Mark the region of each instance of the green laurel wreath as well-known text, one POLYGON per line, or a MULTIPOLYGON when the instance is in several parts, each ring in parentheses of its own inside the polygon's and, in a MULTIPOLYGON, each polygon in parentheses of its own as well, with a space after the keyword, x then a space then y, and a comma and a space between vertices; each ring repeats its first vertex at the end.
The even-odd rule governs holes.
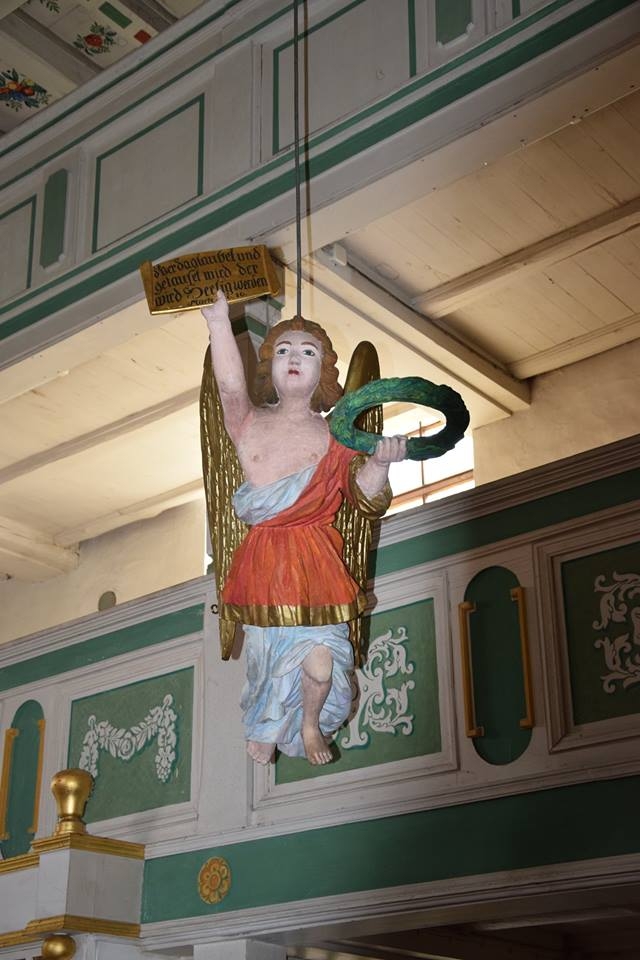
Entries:
POLYGON ((387 402, 408 401, 432 408, 443 413, 446 419, 446 426, 433 436, 408 439, 407 447, 407 459, 423 460, 440 456, 452 449, 463 436, 469 423, 469 413, 460 395, 447 385, 438 385, 419 377, 401 378, 386 378, 375 380, 343 396, 334 407, 330 420, 330 429, 335 439, 345 446, 360 452, 372 454, 380 436, 357 429, 353 423, 361 413, 374 406, 387 402))

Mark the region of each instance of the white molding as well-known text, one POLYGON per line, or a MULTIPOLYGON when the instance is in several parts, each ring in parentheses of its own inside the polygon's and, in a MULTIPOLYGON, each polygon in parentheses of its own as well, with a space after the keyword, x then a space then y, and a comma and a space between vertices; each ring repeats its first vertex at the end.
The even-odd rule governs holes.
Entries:
POLYGON ((573 338, 565 342, 531 355, 508 365, 509 371, 518 378, 529 378, 570 364, 598 354, 634 340, 640 338, 640 314, 636 314, 573 338))
POLYGON ((608 744, 640 735, 640 713, 584 724, 574 724, 573 716, 569 659, 565 622, 565 612, 561 577, 562 565, 570 560, 638 541, 640 526, 640 507, 621 515, 595 516, 580 519, 565 525, 561 534, 545 538, 534 547, 535 578, 538 585, 538 608, 540 620, 545 623, 542 648, 545 679, 544 683, 549 752, 566 751, 603 744, 608 744))
POLYGON ((64 545, 56 544, 53 539, 41 531, 5 517, 0 517, 0 570, 4 573, 21 580, 42 581, 74 570, 80 564, 77 551, 70 548, 78 541, 70 541, 64 545))
POLYGON ((0 646, 0 669, 11 664, 30 660, 42 655, 149 620, 155 619, 199 603, 206 604, 212 584, 211 576, 203 576, 124 603, 107 611, 94 613, 5 643, 0 646))
MULTIPOLYGON (((379 541, 376 545, 378 550, 405 540, 420 537, 439 529, 514 507, 638 467, 640 460, 640 436, 634 436, 586 452, 488 483, 445 499, 394 515, 381 523, 379 541)), ((526 535, 531 538, 541 531, 533 531, 526 535)), ((628 504, 625 509, 630 510, 633 504, 628 504)))
POLYGON ((477 908, 484 907, 483 916, 520 915, 528 910, 549 909, 560 897, 565 911, 573 898, 586 909, 592 898, 606 890, 627 889, 640 881, 640 854, 628 855, 497 872, 304 900, 189 918, 143 924, 140 937, 146 949, 159 949, 222 941, 236 937, 269 936, 289 930, 296 931, 330 926, 334 932, 337 926, 396 918, 396 925, 408 928, 429 924, 430 915, 436 924, 461 922, 465 919, 477 919, 477 908), (473 908, 476 916, 468 917, 468 908, 473 908))

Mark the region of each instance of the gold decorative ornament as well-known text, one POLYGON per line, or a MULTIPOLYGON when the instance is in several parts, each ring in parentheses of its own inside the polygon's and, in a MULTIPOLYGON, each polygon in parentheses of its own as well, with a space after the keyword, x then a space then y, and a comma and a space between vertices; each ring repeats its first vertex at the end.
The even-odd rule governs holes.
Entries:
POLYGON ((223 291, 229 303, 239 302, 263 296, 273 296, 281 290, 275 266, 265 245, 253 245, 184 255, 173 259, 155 264, 148 261, 141 264, 140 271, 149 308, 151 314, 159 314, 199 308, 216 302, 218 289, 223 291))
POLYGON ((458 605, 461 649, 461 658, 463 678, 463 691, 466 737, 475 738, 484 736, 484 727, 476 723, 473 690, 473 683, 469 618, 476 610, 476 605, 469 601, 464 601, 458 605))
POLYGON ((79 933, 105 934, 118 937, 139 938, 140 934, 140 924, 67 914, 53 916, 30 921, 24 929, 23 934, 29 940, 36 939, 37 935, 70 930, 79 933))
MULTIPOLYGON (((87 833, 81 834, 66 833, 38 839, 32 842, 32 850, 37 854, 66 849, 82 850, 112 856, 117 856, 129 859, 144 860, 145 849, 144 844, 104 837, 95 836, 87 833)), ((0 873, 3 865, 0 861, 0 873)))
POLYGON ((20 735, 18 728, 8 728, 5 732, 4 749, 3 754, 2 771, 0 775, 0 840, 10 839, 6 829, 6 821, 8 809, 9 782, 10 778, 11 762, 15 738, 20 735))
POLYGON ((37 833, 39 821, 40 797, 41 792, 42 776, 46 722, 44 719, 38 719, 37 724, 39 735, 39 740, 37 764, 37 771, 36 784, 34 794, 34 804, 32 822, 28 832, 33 834, 37 833))
POLYGON ((74 938, 66 934, 53 934, 45 938, 42 945, 41 952, 42 960, 71 960, 76 952, 76 944, 74 938))
POLYGON ((231 873, 229 865, 225 859, 220 857, 215 857, 206 861, 201 868, 198 875, 198 891, 201 899, 207 904, 216 904, 226 897, 231 887, 231 873))
POLYGON ((86 834, 86 826, 82 818, 93 787, 93 777, 86 771, 76 768, 72 768, 56 773, 51 782, 51 789, 56 803, 58 820, 54 835, 81 834, 86 834))

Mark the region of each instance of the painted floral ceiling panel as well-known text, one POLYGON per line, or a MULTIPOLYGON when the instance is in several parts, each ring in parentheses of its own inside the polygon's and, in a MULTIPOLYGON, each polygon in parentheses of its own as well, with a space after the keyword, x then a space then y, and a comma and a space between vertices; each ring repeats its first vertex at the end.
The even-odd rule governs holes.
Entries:
POLYGON ((0 133, 8 132, 128 54, 151 40, 159 33, 200 5, 201 0, 132 0, 65 0, 9 0, 0 10, 0 133))

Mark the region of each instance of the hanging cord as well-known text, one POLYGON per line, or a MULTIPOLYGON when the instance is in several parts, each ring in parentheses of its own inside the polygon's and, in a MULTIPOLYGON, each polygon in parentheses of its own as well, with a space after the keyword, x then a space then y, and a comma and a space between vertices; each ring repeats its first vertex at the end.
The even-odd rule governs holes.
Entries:
POLYGON ((299 0, 293 0, 293 30, 294 36, 293 41, 294 99, 294 157, 295 191, 296 243, 296 315, 302 317, 302 285, 301 264, 302 254, 301 231, 301 186, 300 163, 300 129, 299 106, 299 19, 298 12, 299 0))

